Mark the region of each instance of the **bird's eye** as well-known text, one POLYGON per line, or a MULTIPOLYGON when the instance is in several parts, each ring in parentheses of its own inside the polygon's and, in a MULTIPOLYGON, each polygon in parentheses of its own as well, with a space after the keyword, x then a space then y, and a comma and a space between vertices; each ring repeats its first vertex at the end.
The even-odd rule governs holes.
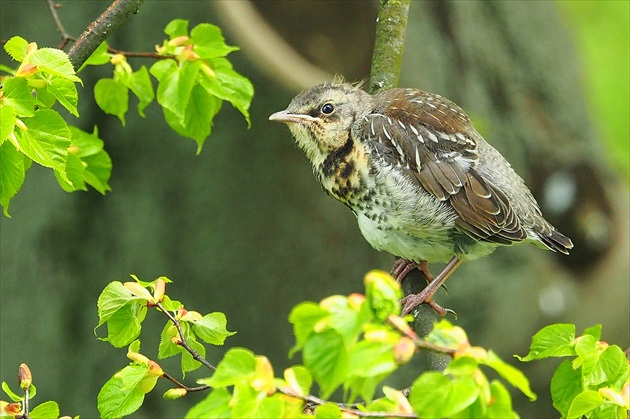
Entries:
POLYGON ((334 108, 333 104, 329 103, 326 103, 322 106, 321 111, 322 113, 327 115, 331 114, 334 110, 334 108))

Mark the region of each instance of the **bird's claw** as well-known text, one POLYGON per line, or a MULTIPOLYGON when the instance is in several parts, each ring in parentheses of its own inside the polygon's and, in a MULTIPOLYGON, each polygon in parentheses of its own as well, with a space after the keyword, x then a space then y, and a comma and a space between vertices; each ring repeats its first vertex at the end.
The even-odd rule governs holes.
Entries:
POLYGON ((400 301, 403 306, 402 311, 402 316, 404 316, 411 313, 415 308, 421 304, 427 304, 439 315, 443 317, 449 314, 453 315, 456 320, 457 318, 457 314, 455 311, 441 306, 433 300, 431 296, 425 295, 424 296, 425 292, 421 292, 417 294, 412 294, 405 297, 400 301))

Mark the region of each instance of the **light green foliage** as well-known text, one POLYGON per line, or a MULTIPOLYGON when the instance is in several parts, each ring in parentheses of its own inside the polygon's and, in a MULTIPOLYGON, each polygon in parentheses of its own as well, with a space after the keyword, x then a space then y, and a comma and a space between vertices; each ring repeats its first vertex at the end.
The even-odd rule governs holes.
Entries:
POLYGON ((102 142, 98 137, 96 131, 91 135, 69 125, 56 110, 51 109, 57 102, 73 115, 78 116, 78 96, 75 83, 82 81, 76 76, 66 54, 62 51, 51 48, 42 48, 19 37, 12 37, 5 45, 5 49, 10 56, 21 63, 19 68, 3 81, 0 90, 0 189, 0 202, 7 217, 10 201, 20 189, 25 179, 25 173, 33 162, 52 169, 62 188, 68 191, 87 190, 86 183, 104 194, 109 188, 108 182, 111 172, 111 161, 102 146, 102 142))
POLYGON ((566 418, 578 418, 584 416, 588 418, 610 418, 625 417, 630 409, 630 376, 627 359, 620 347, 600 341, 601 325, 596 325, 585 330, 582 336, 575 337, 575 325, 559 324, 545 327, 533 337, 529 353, 520 360, 525 361, 537 360, 552 357, 572 357, 563 361, 555 372, 551 382, 551 394, 554 407, 566 418))
MULTIPOLYGON (((36 387, 32 384, 28 387, 29 393, 29 405, 31 408, 28 417, 34 419, 57 419, 60 415, 59 405, 53 401, 47 401, 42 403, 36 404, 31 400, 37 395, 36 387)), ((8 409, 8 402, 0 401, 0 417, 15 417, 16 414, 23 413, 24 411, 25 396, 21 396, 12 390, 6 382, 2 382, 2 390, 8 395, 12 402, 17 403, 18 411, 14 411, 15 414, 11 415, 11 409, 8 409)))

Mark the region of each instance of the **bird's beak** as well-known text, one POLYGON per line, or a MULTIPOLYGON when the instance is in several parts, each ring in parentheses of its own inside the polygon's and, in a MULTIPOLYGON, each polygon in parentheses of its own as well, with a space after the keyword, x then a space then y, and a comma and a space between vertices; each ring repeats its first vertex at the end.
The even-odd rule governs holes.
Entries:
POLYGON ((271 115, 269 118, 270 121, 275 121, 285 123, 306 123, 318 121, 321 119, 308 115, 291 113, 286 110, 283 111, 277 112, 271 115))

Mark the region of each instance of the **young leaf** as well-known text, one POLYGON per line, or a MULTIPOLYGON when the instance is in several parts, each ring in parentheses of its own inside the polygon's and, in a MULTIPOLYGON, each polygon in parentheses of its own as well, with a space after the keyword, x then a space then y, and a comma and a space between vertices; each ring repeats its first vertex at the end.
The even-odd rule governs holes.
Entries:
POLYGON ((207 343, 215 345, 223 345, 226 338, 235 334, 235 332, 230 332, 226 330, 227 321, 225 313, 215 312, 206 315, 200 320, 193 321, 193 329, 194 333, 207 343))
POLYGON ((5 216, 9 217, 8 211, 10 200, 14 197, 21 187, 24 181, 26 168, 25 165, 25 156, 17 150, 11 142, 7 141, 0 145, 0 204, 4 209, 5 216))
POLYGON ((143 65, 139 70, 129 74, 126 85, 139 99, 138 108, 138 113, 143 117, 145 116, 144 109, 152 102, 155 97, 155 94, 151 82, 147 68, 143 65))
MULTIPOLYGON (((84 182, 93 187, 103 195, 110 190, 108 182, 111 175, 112 165, 111 159, 107 153, 103 148, 104 142, 98 137, 98 133, 95 126, 93 133, 88 133, 70 125, 72 140, 69 150, 71 156, 75 156, 80 161, 80 165, 77 169, 80 182, 84 182)), ((74 179, 71 179, 74 184, 74 179)))
POLYGON ((487 353, 487 359, 478 361, 494 369, 502 377, 512 385, 520 390, 533 401, 537 398, 530 388, 529 382, 523 373, 519 370, 500 359, 493 351, 489 350, 487 353))
POLYGON ((81 67, 78 72, 82 71, 87 65, 101 65, 109 63, 111 58, 110 54, 107 52, 108 48, 107 44, 104 40, 99 46, 86 61, 81 67))
POLYGON ((131 365, 124 368, 118 372, 104 384, 99 393, 97 399, 97 406, 101 417, 114 418, 118 418, 129 415, 137 410, 142 404, 145 394, 137 388, 136 384, 146 376, 147 367, 142 365, 131 365))
POLYGON ((428 372, 421 375, 413 384, 409 400, 415 412, 421 417, 449 417, 464 409, 475 401, 479 394, 478 388, 470 377, 452 380, 443 374, 436 372, 428 372))
POLYGON ((97 81, 94 88, 94 93, 95 101, 102 110, 108 114, 115 115, 119 118, 124 127, 125 123, 125 115, 128 109, 128 88, 120 81, 109 78, 104 78, 97 81))
MULTIPOLYGON (((18 117, 33 117, 36 101, 32 94, 27 82, 23 77, 13 77, 4 79, 2 89, 2 110, 1 115, 4 121, 5 115, 10 113, 18 117)), ((1 141, 7 138, 5 127, 2 127, 2 132, 1 141)), ((14 129, 11 124, 11 131, 14 129)), ((3 126, 6 125, 3 121, 3 126)))
POLYGON ((203 59, 221 57, 225 56, 231 52, 240 49, 236 47, 226 45, 222 34, 220 28, 214 25, 206 23, 201 23, 194 27, 190 33, 190 36, 194 43, 194 51, 203 59))
POLYGON ((574 345, 575 333, 575 325, 571 324, 555 324, 545 327, 535 334, 530 345, 530 352, 524 357, 516 356, 521 362, 527 362, 536 359, 541 359, 549 357, 558 357, 575 355, 574 345))
POLYGON ((494 419, 515 419, 519 416, 513 411, 511 398, 509 392, 501 382, 494 380, 490 383, 490 387, 492 402, 487 409, 487 417, 494 419))
POLYGON ((82 83, 81 79, 75 75, 74 69, 66 53, 58 49, 50 48, 42 48, 37 50, 30 55, 29 61, 37 66, 39 70, 68 80, 72 82, 82 83))
POLYGON ((317 324, 329 316, 328 312, 314 302, 302 302, 293 308, 289 316, 289 321, 294 325, 294 334, 296 338, 296 345, 291 350, 289 356, 291 356, 303 347, 309 337, 313 332, 315 325, 317 324))
POLYGON ((160 78, 157 93, 157 97, 158 103, 176 115, 182 124, 185 124, 186 111, 195 82, 196 76, 200 69, 201 63, 199 60, 194 62, 186 62, 178 66, 173 67, 160 78))
POLYGON ((168 23, 164 30, 164 31, 171 39, 180 36, 188 36, 188 21, 183 19, 174 19, 168 23))
POLYGON ((254 354, 248 350, 240 348, 233 348, 228 351, 218 365, 217 369, 209 379, 205 379, 199 380, 200 383, 208 385, 214 388, 218 388, 233 385, 241 381, 250 377, 255 373, 256 365, 254 354))
POLYGON ((46 401, 46 402, 39 404, 29 412, 29 417, 32 419, 55 419, 59 418, 60 413, 58 404, 53 401, 46 401))
POLYGON ((18 402, 22 401, 24 397, 19 395, 12 391, 7 383, 3 381, 1 386, 3 391, 6 393, 13 402, 18 402))
POLYGON ((596 391, 590 390, 586 390, 575 397, 572 402, 569 408, 568 412, 566 416, 567 419, 580 418, 584 415, 586 415, 593 410, 598 407, 604 402, 602 396, 596 391))
POLYGON ((18 36, 14 36, 7 41, 4 46, 5 51, 16 61, 20 62, 25 59, 26 52, 28 45, 28 41, 18 36))
POLYGON ((581 371, 573 369, 570 360, 564 360, 558 367, 554 373, 551 380, 550 389, 553 405, 564 417, 566 417, 572 402, 575 397, 583 391, 582 384, 581 371))
POLYGON ((321 333, 317 333, 311 336, 304 345, 303 352, 303 358, 305 366, 311 371, 315 380, 319 384, 322 394, 323 399, 329 397, 339 385, 343 383, 347 376, 348 368, 348 354, 342 336, 334 330, 329 329, 321 333))
POLYGON ((216 388, 204 399, 190 409, 186 414, 185 419, 206 419, 215 418, 219 419, 232 417, 230 403, 232 396, 226 388, 216 388))
POLYGON ((66 108, 72 115, 79 117, 77 106, 78 106, 78 92, 75 83, 62 77, 51 76, 47 86, 47 91, 55 97, 65 109, 66 108))

